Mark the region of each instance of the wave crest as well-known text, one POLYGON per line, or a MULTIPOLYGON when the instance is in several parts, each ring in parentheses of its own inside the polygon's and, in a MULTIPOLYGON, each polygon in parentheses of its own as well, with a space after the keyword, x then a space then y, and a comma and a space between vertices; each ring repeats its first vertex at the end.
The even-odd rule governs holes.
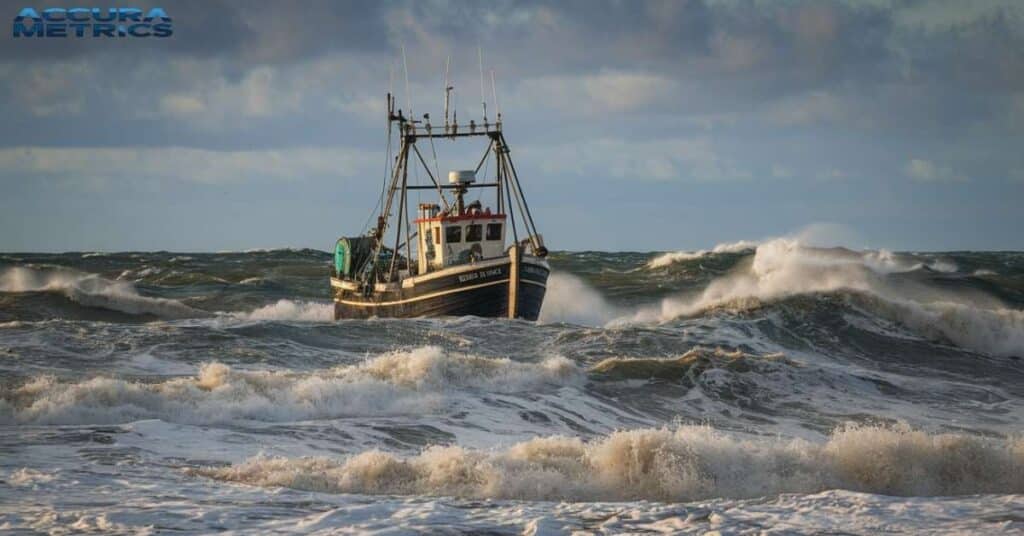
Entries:
POLYGON ((333 313, 334 307, 332 303, 305 301, 296 301, 281 299, 276 302, 256 309, 252 311, 232 314, 237 318, 249 320, 292 321, 321 322, 328 322, 333 321, 333 313))
POLYGON ((99 377, 73 383, 65 383, 52 376, 35 377, 19 387, 0 387, 0 422, 25 422, 54 424, 121 423, 144 419, 159 419, 172 422, 195 423, 229 422, 238 419, 277 422, 342 417, 432 413, 444 408, 446 391, 457 389, 486 389, 493 392, 515 392, 550 382, 574 381, 583 377, 582 372, 568 359, 558 356, 550 357, 538 363, 521 363, 510 360, 448 353, 437 347, 423 347, 407 351, 384 354, 358 364, 309 373, 261 372, 240 371, 218 362, 203 364, 195 377, 173 379, 152 383, 122 379, 99 377))
POLYGON ((230 482, 340 493, 442 495, 476 498, 573 501, 630 500, 690 501, 715 497, 746 498, 785 493, 813 493, 836 488, 891 495, 922 496, 1024 492, 1024 443, 1020 440, 988 440, 955 434, 932 434, 903 427, 850 426, 836 430, 825 443, 777 439, 739 439, 704 426, 682 426, 672 429, 642 429, 618 432, 588 443, 575 438, 552 436, 525 441, 500 452, 475 451, 456 446, 434 446, 415 456, 403 457, 373 449, 341 461, 322 458, 255 458, 231 467, 193 469, 190 473, 230 482))
POLYGON ((84 273, 65 269, 50 269, 44 270, 21 267, 11 267, 0 274, 0 292, 16 293, 45 292, 59 293, 71 300, 84 306, 102 308, 136 315, 149 314, 165 318, 186 318, 204 315, 204 313, 173 299, 157 298, 141 296, 130 282, 105 279, 95 274, 84 273))
POLYGON ((760 364, 784 362, 788 364, 793 364, 780 354, 771 354, 764 356, 754 356, 737 351, 729 352, 721 348, 712 349, 697 347, 677 358, 671 359, 645 358, 606 358, 590 368, 591 372, 598 373, 609 379, 649 379, 678 380, 695 377, 710 369, 720 368, 737 372, 749 372, 760 364))
POLYGON ((752 259, 729 274, 713 281, 698 294, 665 298, 657 306, 642 308, 632 314, 612 320, 611 325, 668 321, 676 318, 695 316, 714 309, 749 310, 790 296, 838 292, 854 292, 869 298, 865 302, 872 312, 902 324, 925 336, 944 339, 966 348, 997 355, 1024 355, 1024 312, 1007 307, 993 297, 957 293, 909 281, 899 281, 885 277, 892 273, 918 269, 916 265, 885 251, 856 252, 840 248, 827 249, 805 246, 797 240, 777 239, 759 245, 752 259))
POLYGON ((697 376, 712 368, 722 368, 737 372, 749 372, 760 364, 784 361, 792 365, 782 354, 772 354, 761 356, 756 356, 744 353, 738 350, 730 352, 719 348, 714 350, 698 347, 690 350, 678 358, 607 358, 592 366, 590 370, 611 379, 647 379, 676 380, 697 376))
POLYGON ((757 248, 758 242, 742 240, 732 243, 725 243, 719 244, 710 250, 685 251, 667 252, 656 256, 647 263, 646 267, 650 269, 657 269, 666 267, 676 263, 702 258, 713 254, 732 253, 741 253, 753 251, 757 248))

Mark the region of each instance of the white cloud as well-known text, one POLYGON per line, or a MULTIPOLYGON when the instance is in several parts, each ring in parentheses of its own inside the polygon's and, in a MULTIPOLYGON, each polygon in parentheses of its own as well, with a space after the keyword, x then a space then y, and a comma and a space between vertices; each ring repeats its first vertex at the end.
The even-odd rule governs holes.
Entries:
POLYGON ((785 98, 768 106, 766 113, 768 119, 773 123, 785 126, 803 126, 819 124, 828 124, 858 122, 863 120, 857 118, 850 101, 833 93, 822 91, 817 91, 785 98))
POLYGON ((832 169, 823 170, 819 172, 816 176, 817 179, 823 181, 839 180, 844 179, 848 176, 846 172, 837 168, 830 168, 832 169))
POLYGON ((148 107, 139 107, 139 115, 146 116, 157 115, 187 122, 206 128, 219 128, 230 118, 259 118, 283 115, 301 110, 304 103, 308 105, 313 96, 302 80, 310 74, 305 70, 311 66, 290 69, 279 67, 262 66, 250 70, 236 81, 221 75, 207 77, 211 66, 189 61, 178 66, 179 76, 168 82, 167 86, 178 88, 158 97, 158 105, 155 109, 148 107))
POLYGON ((571 115, 596 115, 640 109, 675 94, 680 87, 676 81, 662 76, 639 72, 615 71, 601 71, 596 73, 576 76, 548 76, 526 79, 518 84, 510 97, 519 107, 528 108, 542 107, 555 109, 571 115))
POLYGON ((353 177, 378 171, 380 155, 344 148, 298 148, 258 151, 218 151, 180 147, 158 148, 82 148, 17 147, 0 149, 0 177, 17 179, 34 176, 55 177, 63 184, 82 185, 95 189, 117 182, 188 181, 204 183, 222 183, 261 180, 300 181, 307 177, 320 176, 353 177))
POLYGON ((89 69, 81 63, 61 63, 58 68, 50 64, 20 67, 10 63, 0 65, 0 79, 18 82, 10 86, 11 103, 23 108, 33 115, 42 117, 64 115, 77 115, 82 111, 85 103, 81 91, 80 81, 89 75, 89 69))
MULTIPOLYGON (((256 66, 234 78, 227 76, 216 61, 177 60, 163 86, 172 89, 160 97, 157 109, 162 116, 183 121, 204 129, 228 128, 239 118, 277 118, 297 114, 330 114, 340 121, 353 115, 365 120, 381 120, 384 115, 384 94, 388 78, 387 67, 374 62, 360 61, 360 57, 334 54, 306 61, 289 64, 256 66)), ((418 88, 421 95, 435 88, 418 88)), ((145 115, 152 107, 138 106, 145 115)))
POLYGON ((18 80, 19 84, 11 86, 9 104, 16 105, 33 116, 81 115, 98 110, 121 110, 125 118, 166 119, 202 130, 226 130, 237 126, 239 119, 287 117, 294 114, 323 114, 325 110, 340 120, 353 117, 380 119, 383 115, 385 84, 388 78, 387 66, 361 60, 360 56, 337 53, 299 62, 274 65, 258 65, 236 73, 225 59, 172 58, 165 62, 144 63, 120 73, 116 86, 107 85, 109 74, 100 59, 86 58, 75 61, 50 62, 20 69, 14 64, 0 63, 0 78, 18 80))
POLYGON ((921 159, 911 159, 905 167, 905 173, 913 180, 921 182, 963 182, 969 180, 966 176, 956 173, 952 168, 944 166, 940 166, 930 161, 921 159))
POLYGON ((929 2, 919 3, 898 4, 894 6, 893 19, 898 25, 924 29, 933 32, 945 31, 965 26, 978 21, 1003 16, 1019 24, 1024 21, 1024 10, 1018 0, 974 0, 970 2, 959 0, 933 0, 929 2))
POLYGON ((160 97, 160 109, 165 115, 174 116, 187 116, 204 112, 206 108, 205 102, 201 99, 194 95, 174 94, 169 94, 160 97))
POLYGON ((777 163, 771 166, 771 173, 772 177, 777 178, 794 178, 794 173, 790 169, 777 163))
POLYGON ((754 37, 719 32, 714 37, 711 44, 716 57, 720 60, 723 67, 729 71, 740 72, 752 69, 769 60, 772 52, 754 37))
POLYGON ((752 173, 718 154, 709 140, 705 138, 683 138, 637 142, 606 138, 593 140, 583 140, 552 146, 529 146, 523 148, 526 159, 539 165, 543 172, 555 176, 568 174, 580 176, 605 177, 629 180, 653 180, 658 181, 681 180, 704 181, 745 180, 752 178, 752 173))

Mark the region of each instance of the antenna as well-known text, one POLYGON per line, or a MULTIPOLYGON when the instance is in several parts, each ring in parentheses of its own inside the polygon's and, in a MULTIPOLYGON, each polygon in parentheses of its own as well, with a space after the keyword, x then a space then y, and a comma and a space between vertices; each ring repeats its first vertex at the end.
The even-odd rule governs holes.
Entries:
POLYGON ((492 89, 493 99, 497 116, 497 121, 500 122, 501 118, 500 106, 498 100, 496 91, 495 76, 495 71, 492 69, 490 72, 492 85, 492 89))
POLYGON ((483 117, 484 122, 486 125, 487 121, 486 104, 484 88, 484 80, 482 60, 482 48, 478 45, 478 54, 480 74, 480 82, 483 117))
POLYGON ((393 88, 394 70, 394 66, 393 61, 389 63, 389 78, 387 98, 388 130, 389 136, 388 140, 390 143, 390 136, 391 122, 394 110, 393 107, 394 92, 393 88))
POLYGON ((413 116, 412 109, 411 94, 409 82, 408 68, 405 47, 403 43, 402 48, 402 53, 404 72, 405 76, 406 96, 407 105, 409 112, 409 117, 412 118, 413 116))
POLYGON ((445 129, 447 132, 449 125, 449 111, 450 93, 454 88, 449 82, 449 72, 451 56, 449 55, 447 58, 445 66, 444 89, 444 107, 445 129))

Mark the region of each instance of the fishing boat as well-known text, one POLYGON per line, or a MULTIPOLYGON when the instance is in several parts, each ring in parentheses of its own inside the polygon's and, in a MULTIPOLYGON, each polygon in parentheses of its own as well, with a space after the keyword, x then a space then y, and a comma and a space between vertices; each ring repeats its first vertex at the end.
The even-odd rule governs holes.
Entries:
POLYGON ((394 94, 387 93, 388 148, 390 167, 376 213, 376 225, 360 236, 339 238, 335 245, 331 283, 335 319, 382 317, 424 317, 469 315, 537 320, 543 301, 550 268, 545 258, 548 251, 534 223, 503 132, 500 110, 495 122, 487 122, 485 103, 483 122, 459 125, 455 114, 448 120, 448 93, 452 88, 446 84, 444 125, 431 126, 429 113, 416 120, 397 109, 394 94), (450 171, 445 182, 439 175, 434 140, 464 141, 485 138, 488 147, 474 168, 450 171), (410 192, 427 193, 436 200, 418 203, 414 220, 410 222, 410 192), (419 165, 416 176, 430 178, 419 185, 410 181, 410 165, 419 165), (429 145, 433 159, 433 171, 420 151, 419 144, 429 145), (393 160, 390 153, 392 132, 397 132, 398 150, 393 160), (465 199, 470 191, 481 195, 470 203, 465 199), (495 165, 484 167, 490 159, 495 165))

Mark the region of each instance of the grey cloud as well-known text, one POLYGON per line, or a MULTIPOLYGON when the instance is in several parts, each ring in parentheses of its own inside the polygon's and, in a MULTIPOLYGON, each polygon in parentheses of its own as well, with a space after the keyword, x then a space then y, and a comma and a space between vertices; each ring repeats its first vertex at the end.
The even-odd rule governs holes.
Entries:
MULTIPOLYGON (((42 61, 64 61, 97 56, 120 56, 136 62, 162 60, 168 56, 181 55, 204 57, 227 54, 239 54, 245 42, 258 38, 259 33, 245 23, 237 6, 223 0, 186 0, 169 4, 155 0, 132 2, 132 6, 146 11, 154 7, 164 7, 174 22, 174 36, 162 39, 133 39, 129 46, 119 39, 100 39, 76 38, 58 39, 14 38, 8 30, 3 33, 4 46, 0 48, 0 61, 27 63, 42 61)), ((20 9, 32 4, 9 4, 0 14, 9 22, 20 9)), ((60 7, 96 7, 96 3, 83 0, 60 2, 60 7)))
MULTIPOLYGON (((220 150, 240 150, 344 144, 365 149, 376 145, 382 98, 391 67, 400 80, 399 47, 406 45, 418 111, 440 111, 440 70, 447 55, 453 55, 460 118, 479 111, 475 44, 483 45, 488 66, 497 69, 502 101, 511 121, 538 139, 623 137, 636 141, 666 137, 695 137, 709 131, 740 146, 768 131, 776 138, 830 139, 850 149, 879 152, 897 141, 869 149, 850 142, 870 132, 927 147, 949 147, 968 131, 977 138, 977 153, 995 140, 1019 135, 1024 124, 1021 4, 972 7, 968 17, 948 3, 904 2, 882 3, 758 2, 753 0, 573 2, 323 2, 298 4, 230 1, 176 3, 168 7, 176 26, 174 39, 125 42, 78 40, 7 41, 0 55, 0 113, 7 119, 0 129, 0 146, 150 146, 173 145, 220 150)), ((905 157, 872 155, 901 174, 905 157)), ((761 155, 765 161, 747 167, 769 169, 776 164, 771 155, 761 155)), ((988 167, 1019 168, 1010 156, 988 167)), ((785 160, 777 164, 797 172, 805 167, 785 160)), ((974 163, 985 158, 968 153, 974 163)))

